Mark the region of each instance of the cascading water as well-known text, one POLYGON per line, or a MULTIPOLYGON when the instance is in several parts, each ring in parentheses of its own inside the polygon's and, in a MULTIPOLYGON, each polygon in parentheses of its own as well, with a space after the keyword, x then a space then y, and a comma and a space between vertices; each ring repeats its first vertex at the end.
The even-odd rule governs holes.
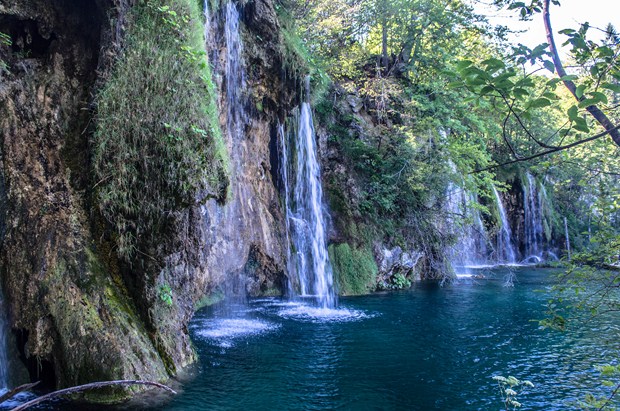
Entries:
POLYGON ((452 259, 453 265, 464 267, 484 265, 488 263, 488 235, 481 218, 480 211, 472 205, 477 203, 477 199, 474 194, 452 184, 448 188, 447 205, 447 209, 450 214, 448 221, 457 236, 457 242, 452 248, 452 259))
POLYGON ((0 288, 0 393, 6 390, 8 386, 8 359, 7 352, 6 333, 7 327, 5 315, 6 312, 5 307, 3 294, 0 288))
MULTIPOLYGON (((281 137, 284 168, 290 170, 282 173, 285 189, 285 202, 291 249, 289 269, 298 281, 299 290, 295 290, 302 296, 314 296, 321 308, 332 308, 337 304, 334 291, 332 269, 329 261, 326 240, 326 226, 323 205, 323 197, 311 107, 308 102, 303 102, 299 114, 297 134, 291 136, 294 141, 290 142, 283 131, 281 137)), ((309 95, 309 86, 306 91, 309 95)))
POLYGON ((516 263, 516 255, 512 241, 512 233, 500 195, 493 185, 493 190, 495 197, 497 207, 501 221, 501 226, 497 236, 497 258, 499 263, 505 263, 512 264, 516 263))
MULTIPOLYGON (((290 165, 287 140, 287 137, 284 125, 278 124, 279 152, 281 160, 280 173, 284 191, 285 220, 287 241, 288 247, 286 247, 286 258, 288 273, 293 274, 296 270, 291 251, 291 242, 290 238, 291 228, 291 221, 293 217, 291 214, 290 203, 289 170, 290 165)), ((288 282, 288 294, 291 296, 295 295, 295 285, 290 279, 288 282)))
POLYGON ((543 254, 543 224, 542 207, 543 201, 542 197, 544 194, 542 190, 538 190, 536 181, 532 175, 527 172, 527 183, 523 185, 524 205, 524 221, 525 243, 525 251, 526 257, 525 261, 530 261, 541 262, 543 254))

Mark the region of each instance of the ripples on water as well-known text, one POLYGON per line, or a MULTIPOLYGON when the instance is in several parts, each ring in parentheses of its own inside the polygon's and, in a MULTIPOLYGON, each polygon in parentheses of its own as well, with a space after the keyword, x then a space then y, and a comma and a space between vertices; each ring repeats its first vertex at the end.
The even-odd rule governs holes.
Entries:
POLYGON ((602 348, 597 333, 564 334, 541 330, 535 320, 543 318, 547 295, 550 271, 511 267, 504 269, 480 269, 442 287, 435 283, 423 283, 410 291, 344 299, 339 309, 322 309, 300 302, 290 302, 272 298, 251 301, 241 314, 246 320, 231 320, 246 330, 225 335, 227 320, 217 320, 213 310, 202 311, 194 321, 194 335, 203 365, 200 375, 186 387, 187 392, 162 409, 169 410, 210 409, 214 410, 255 409, 320 410, 324 409, 481 410, 500 409, 502 404, 492 375, 503 375, 532 380, 536 387, 518 397, 527 410, 562 410, 571 408, 568 402, 577 400, 597 387, 595 366, 602 348), (504 287, 507 272, 515 274, 514 287, 504 287), (218 350, 227 339, 233 340, 226 350, 218 350))
MULTIPOLYGON (((618 353, 600 341, 603 336, 617 339, 618 325, 614 318, 590 324, 590 330, 573 333, 559 333, 540 329, 536 320, 543 318, 550 284, 550 271, 512 268, 514 287, 505 287, 506 269, 483 270, 484 278, 465 278, 452 284, 422 283, 410 291, 342 299, 339 309, 318 309, 302 301, 292 302, 271 298, 250 301, 247 305, 224 308, 212 307, 198 312, 191 325, 191 332, 200 360, 195 377, 183 385, 182 392, 164 405, 147 409, 160 411, 235 410, 500 410, 502 403, 492 376, 501 375, 531 380, 536 386, 518 397, 525 410, 575 410, 574 402, 600 387, 596 365, 618 353)), ((133 403, 129 409, 139 408, 133 403)))

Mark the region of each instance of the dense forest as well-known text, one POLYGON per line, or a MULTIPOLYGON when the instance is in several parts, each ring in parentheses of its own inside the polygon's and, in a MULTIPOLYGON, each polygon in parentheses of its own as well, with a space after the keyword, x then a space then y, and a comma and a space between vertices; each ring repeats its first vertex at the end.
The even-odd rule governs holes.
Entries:
MULTIPOLYGON (((546 393, 530 398, 531 409, 563 409, 544 400, 550 391, 580 409, 616 409, 620 387, 617 336, 620 272, 620 36, 612 20, 604 27, 555 21, 555 12, 565 6, 558 0, 497 0, 485 5, 471 0, 63 0, 0 1, 0 395, 23 383, 40 381, 39 391, 0 408, 18 406, 42 393, 98 381, 125 381, 111 388, 88 391, 80 400, 107 403, 133 398, 153 382, 184 386, 183 373, 196 362, 207 368, 192 378, 204 386, 228 379, 213 373, 229 356, 210 361, 214 351, 234 351, 237 333, 247 338, 320 323, 321 327, 369 323, 396 348, 395 364, 421 363, 447 349, 439 339, 425 343, 435 351, 419 360, 409 356, 437 323, 425 323, 403 344, 410 318, 432 319, 449 300, 452 308, 478 290, 480 315, 467 317, 455 340, 501 317, 508 341, 535 334, 550 345, 539 352, 603 351, 600 363, 576 354, 574 362, 590 367, 569 372, 566 383, 554 385, 547 369, 537 370, 534 344, 519 352, 522 369, 501 358, 475 372, 464 400, 442 393, 428 394, 428 400, 376 395, 372 406, 404 409, 473 409, 529 407, 524 393, 538 389, 537 372, 546 393), (533 47, 521 44, 515 28, 496 24, 484 13, 493 10, 542 27, 547 41, 533 47), (235 309, 248 313, 259 303, 261 317, 228 318, 235 309), (444 299, 420 301, 439 292, 444 299), (588 374, 589 384, 571 378, 588 374), (497 398, 475 391, 489 388, 497 398), (287 304, 306 311, 290 313, 287 304)), ((305 400, 310 409, 360 408, 364 397, 316 394, 318 382, 305 400)), ((335 340, 355 343, 333 355, 344 363, 347 354, 372 350, 347 333, 335 340)), ((451 334, 461 310, 438 320, 438 335, 451 334)), ((271 407, 294 408, 274 391, 262 399, 271 407)), ((377 380, 389 381, 401 372, 375 365, 377 380)), ((241 367, 261 363, 242 352, 241 367)), ((344 331, 319 328, 309 333, 336 335, 344 331)), ((315 357, 289 349, 294 361, 315 357)), ((281 359, 269 357, 257 376, 281 359)), ((200 409, 179 401, 169 409, 200 409)), ((271 387, 248 383, 263 394, 271 387)), ((301 379, 322 368, 315 364, 301 379)), ((490 344, 498 353, 504 343, 490 344)), ((446 357, 468 357, 460 351, 446 357)))

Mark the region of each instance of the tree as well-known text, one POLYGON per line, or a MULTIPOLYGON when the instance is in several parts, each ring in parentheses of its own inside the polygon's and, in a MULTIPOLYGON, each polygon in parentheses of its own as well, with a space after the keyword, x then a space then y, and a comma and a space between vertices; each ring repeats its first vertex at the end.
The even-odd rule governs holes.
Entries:
POLYGON ((523 1, 499 0, 495 4, 520 10, 520 14, 525 20, 542 11, 548 42, 531 49, 519 44, 511 54, 503 59, 491 58, 478 63, 468 60, 462 61, 458 67, 461 81, 457 86, 463 85, 479 96, 499 100, 504 104, 505 120, 505 129, 511 120, 517 123, 523 135, 537 146, 537 150, 524 155, 513 148, 514 142, 507 137, 507 133, 504 129, 504 141, 511 151, 513 158, 501 165, 530 160, 575 147, 609 135, 614 143, 620 147, 620 125, 617 121, 618 115, 618 105, 609 105, 610 99, 615 99, 620 90, 617 83, 620 79, 619 45, 609 35, 607 41, 599 44, 587 38, 588 24, 584 23, 579 30, 567 29, 560 31, 569 38, 563 45, 570 45, 574 66, 569 74, 559 56, 552 29, 550 7, 559 4, 558 0, 532 0, 528 6, 523 1), (547 107, 564 109, 565 116, 561 126, 547 136, 536 135, 527 127, 526 120, 547 107), (561 107, 567 103, 557 88, 558 83, 563 84, 576 101, 567 107, 561 107), (542 83, 535 80, 539 71, 546 69, 558 76, 542 83), (592 135, 597 129, 595 124, 587 119, 585 112, 603 129, 592 135))

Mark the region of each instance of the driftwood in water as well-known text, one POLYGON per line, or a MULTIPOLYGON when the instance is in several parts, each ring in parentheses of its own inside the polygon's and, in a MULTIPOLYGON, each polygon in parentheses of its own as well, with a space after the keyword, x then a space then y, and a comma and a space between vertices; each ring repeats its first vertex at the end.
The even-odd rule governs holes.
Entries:
POLYGON ((38 385, 41 381, 36 381, 38 382, 27 384, 25 384, 8 391, 0 396, 0 404, 10 399, 20 393, 31 389, 38 385))
POLYGON ((118 380, 114 381, 96 382, 82 385, 59 390, 47 394, 13 408, 12 411, 22 411, 53 398, 66 395, 73 394, 89 390, 112 386, 125 385, 144 385, 151 386, 163 389, 173 394, 177 392, 165 385, 154 382, 138 380, 118 380))

